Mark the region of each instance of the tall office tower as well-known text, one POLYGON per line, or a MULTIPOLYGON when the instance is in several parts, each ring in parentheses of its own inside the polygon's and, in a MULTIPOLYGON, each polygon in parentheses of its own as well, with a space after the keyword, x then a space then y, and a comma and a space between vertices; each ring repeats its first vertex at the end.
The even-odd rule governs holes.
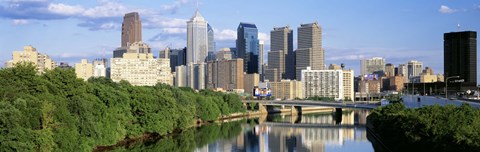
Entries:
POLYGON ((244 71, 248 74, 255 73, 259 73, 259 49, 258 30, 255 24, 249 23, 245 23, 241 22, 238 27, 237 30, 237 38, 236 42, 237 54, 237 58, 241 58, 244 59, 244 71))
POLYGON ((207 22, 198 10, 197 10, 191 20, 187 22, 187 64, 191 63, 196 64, 204 63, 206 60, 208 53, 208 41, 207 22))
POLYGON ((268 58, 269 64, 269 65, 272 63, 273 67, 270 68, 277 68, 280 73, 281 78, 286 79, 295 79, 295 61, 293 49, 293 31, 287 26, 285 27, 281 27, 275 28, 271 31, 271 51, 279 51, 283 53, 283 59, 277 58, 268 58), (272 61, 271 63, 270 61, 271 59, 272 61), (282 65, 278 64, 282 63, 282 65))
POLYGON ((36 48, 33 47, 29 45, 28 46, 24 46, 23 51, 13 51, 12 56, 12 60, 11 60, 6 63, 6 67, 13 67, 18 63, 26 62, 33 63, 36 67, 37 73, 43 73, 47 70, 51 70, 57 67, 56 63, 47 55, 37 52, 36 48))
POLYGON ((215 60, 215 53, 216 47, 216 43, 214 39, 214 31, 212 27, 211 28, 210 24, 207 24, 208 43, 208 48, 207 61, 210 61, 215 60))
POLYGON ((390 77, 395 76, 395 66, 393 64, 389 63, 388 62, 385 66, 385 73, 386 77, 390 77))
POLYGON ((380 57, 374 57, 370 59, 367 59, 361 60, 361 74, 362 76, 367 74, 371 74, 375 72, 380 71, 385 72, 385 59, 380 57))
POLYGON ((266 71, 265 79, 269 80, 269 82, 278 82, 281 80, 284 73, 285 67, 285 54, 282 52, 284 51, 272 51, 268 52, 268 68, 266 71), (282 71, 283 68, 283 73, 282 71))
POLYGON ((130 44, 135 42, 142 41, 142 30, 141 21, 138 13, 136 12, 132 12, 124 15, 122 26, 122 38, 121 47, 127 47, 128 45, 129 42, 130 44))
POLYGON ((80 78, 86 81, 91 77, 92 77, 94 72, 93 69, 93 64, 88 63, 88 61, 87 59, 83 59, 82 58, 81 63, 76 63, 75 66, 75 71, 77 78, 80 78))
POLYGON ((420 73, 421 75, 423 69, 423 65, 422 62, 416 61, 417 60, 412 60, 407 63, 408 73, 408 77, 409 79, 416 76, 420 76, 420 73))
POLYGON ((295 53, 295 64, 296 74, 295 78, 299 79, 301 76, 301 71, 306 69, 306 67, 311 67, 312 70, 320 70, 324 69, 324 50, 322 47, 322 33, 321 28, 317 22, 313 23, 307 24, 302 24, 298 29, 298 33, 297 39, 298 43, 298 47, 295 53))
POLYGON ((225 90, 244 89, 244 82, 243 63, 243 59, 232 59, 228 60, 221 60, 211 61, 207 62, 207 88, 210 89, 223 88, 221 89, 225 90))
POLYGON ((171 72, 175 72, 177 70, 175 70, 177 66, 186 65, 186 48, 182 48, 178 49, 169 49, 170 51, 169 56, 170 62, 171 72))
POLYGON ((477 32, 473 31, 462 31, 460 32, 452 32, 444 34, 444 68, 445 78, 453 76, 460 76, 460 79, 464 79, 465 83, 470 83, 475 87, 477 80, 477 32))
POLYGON ((260 81, 262 81, 263 83, 265 73, 264 64, 264 41, 259 41, 259 69, 260 81))

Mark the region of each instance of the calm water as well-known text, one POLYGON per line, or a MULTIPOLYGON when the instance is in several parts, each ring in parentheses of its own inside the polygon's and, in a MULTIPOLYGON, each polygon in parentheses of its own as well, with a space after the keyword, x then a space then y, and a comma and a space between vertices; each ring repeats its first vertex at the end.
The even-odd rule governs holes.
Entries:
POLYGON ((296 116, 282 115, 278 114, 274 115, 266 115, 253 119, 246 119, 220 124, 207 125, 199 128, 193 128, 177 135, 154 140, 136 143, 115 149, 114 151, 183 151, 216 152, 232 151, 239 152, 283 152, 296 151, 301 152, 305 151, 318 152, 346 152, 350 151, 355 152, 367 152, 374 151, 371 143, 367 140, 365 127, 366 121, 366 117, 370 112, 366 110, 354 110, 344 109, 341 113, 336 112, 332 109, 326 109, 315 112, 296 116))

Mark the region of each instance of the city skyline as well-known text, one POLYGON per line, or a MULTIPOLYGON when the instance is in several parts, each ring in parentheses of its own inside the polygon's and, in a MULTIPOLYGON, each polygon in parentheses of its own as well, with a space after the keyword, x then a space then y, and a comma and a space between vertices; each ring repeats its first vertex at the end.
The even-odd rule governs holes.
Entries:
MULTIPOLYGON (((396 65, 412 60, 419 60, 426 66, 431 66, 436 73, 443 73, 443 37, 443 33, 457 31, 457 24, 460 24, 460 30, 468 30, 479 31, 480 25, 475 23, 475 16, 480 15, 480 5, 473 1, 453 2, 449 1, 421 2, 412 1, 402 2, 379 2, 371 1, 361 2, 309 1, 303 4, 278 4, 269 7, 268 2, 256 2, 264 10, 249 8, 238 9, 234 7, 246 5, 239 1, 225 2, 200 1, 199 9, 203 16, 207 18, 214 29, 217 48, 235 47, 236 27, 241 22, 250 22, 256 24, 259 30, 259 39, 266 42, 264 56, 270 51, 270 30, 274 27, 291 26, 295 33, 301 24, 317 21, 322 28, 323 34, 322 39, 325 50, 325 65, 345 63, 347 68, 351 68, 360 73, 360 60, 376 56, 384 57, 387 63, 392 63, 396 65), (225 10, 239 15, 225 16, 225 10), (298 10, 300 7, 304 10, 281 12, 282 9, 298 10), (235 9, 216 9, 216 7, 234 8, 235 9), (428 22, 423 20, 428 17, 428 22), (317 5, 307 5, 312 3, 317 5)), ((12 50, 21 50, 23 46, 31 44, 37 48, 40 53, 49 54, 56 62, 68 62, 71 66, 82 58, 92 59, 102 57, 111 57, 114 49, 120 46, 121 21, 124 14, 133 11, 138 11, 141 19, 144 31, 143 38, 145 42, 152 46, 152 52, 156 54, 170 44, 172 48, 182 48, 186 46, 186 22, 195 11, 195 1, 186 0, 162 2, 108 1, 66 3, 55 1, 39 0, 41 1, 4 1, 0 3, 0 30, 10 36, 3 36, 1 42, 2 47, 0 61, 4 62, 10 59, 12 50)), ((297 49, 296 33, 294 34, 294 50, 297 49)))

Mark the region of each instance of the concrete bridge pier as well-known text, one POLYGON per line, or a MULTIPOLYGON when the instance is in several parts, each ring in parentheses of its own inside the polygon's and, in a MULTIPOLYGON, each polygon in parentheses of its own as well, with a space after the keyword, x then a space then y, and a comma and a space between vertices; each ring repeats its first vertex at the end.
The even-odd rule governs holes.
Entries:
POLYGON ((336 125, 337 124, 341 124, 342 120, 342 117, 343 113, 342 108, 335 108, 334 116, 335 120, 336 125))

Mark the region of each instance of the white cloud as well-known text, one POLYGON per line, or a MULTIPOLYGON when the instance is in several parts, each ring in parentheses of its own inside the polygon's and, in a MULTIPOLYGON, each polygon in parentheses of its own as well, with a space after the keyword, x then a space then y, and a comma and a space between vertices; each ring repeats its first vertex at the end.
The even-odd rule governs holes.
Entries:
POLYGON ((172 14, 176 13, 179 8, 184 4, 188 3, 188 0, 176 0, 173 4, 167 5, 162 5, 161 8, 163 11, 167 11, 172 13, 172 14))
POLYGON ((221 30, 214 29, 215 36, 214 36, 216 40, 222 41, 227 40, 236 40, 237 36, 237 32, 233 30, 229 29, 225 29, 221 30))
POLYGON ((112 17, 117 17, 122 16, 129 11, 125 5, 115 2, 107 1, 101 1, 101 4, 102 5, 87 9, 83 14, 83 16, 93 18, 112 17))
POLYGON ((173 27, 186 27, 187 21, 186 19, 173 18, 169 18, 158 15, 147 15, 147 17, 142 22, 143 26, 146 28, 156 28, 173 27))
POLYGON ((163 31, 163 33, 168 34, 184 34, 188 31, 187 30, 186 28, 164 28, 163 31))
POLYGON ((449 8, 449 7, 445 5, 441 5, 438 11, 441 13, 446 14, 453 13, 457 11, 457 10, 449 8))
POLYGON ((24 25, 29 23, 29 21, 24 19, 14 19, 13 22, 14 25, 24 25))
POLYGON ((80 14, 86 10, 81 6, 79 5, 68 5, 61 3, 56 4, 52 3, 50 3, 47 9, 51 12, 56 14, 65 15, 76 15, 80 14))
POLYGON ((269 44, 270 42, 270 36, 268 34, 259 32, 258 34, 258 38, 260 41, 264 41, 266 43, 264 44, 269 44))

